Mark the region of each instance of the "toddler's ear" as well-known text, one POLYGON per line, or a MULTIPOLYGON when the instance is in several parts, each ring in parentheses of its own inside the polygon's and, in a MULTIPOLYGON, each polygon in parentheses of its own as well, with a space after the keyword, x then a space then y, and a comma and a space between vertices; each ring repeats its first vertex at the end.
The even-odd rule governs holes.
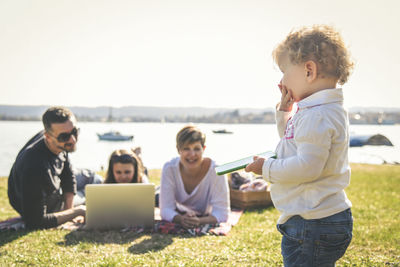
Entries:
POLYGON ((305 61, 304 67, 305 75, 308 82, 313 82, 317 77, 318 70, 317 65, 314 61, 310 60, 306 62, 305 61))

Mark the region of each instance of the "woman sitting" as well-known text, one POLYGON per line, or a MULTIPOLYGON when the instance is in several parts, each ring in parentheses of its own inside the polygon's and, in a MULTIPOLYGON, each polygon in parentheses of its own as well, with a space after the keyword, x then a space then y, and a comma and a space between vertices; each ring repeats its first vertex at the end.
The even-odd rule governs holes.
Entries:
POLYGON ((148 178, 145 173, 145 169, 139 156, 132 152, 127 150, 119 149, 121 150, 115 150, 110 156, 108 168, 106 176, 105 183, 149 183, 148 178))
POLYGON ((180 157, 175 158, 165 164, 163 168, 161 177, 160 206, 161 216, 163 220, 170 221, 180 224, 185 228, 192 228, 206 224, 213 224, 227 221, 230 208, 228 183, 225 176, 217 176, 215 169, 215 162, 208 158, 203 158, 203 154, 205 147, 205 135, 197 128, 193 126, 186 126, 178 132, 176 139, 177 149, 180 157))

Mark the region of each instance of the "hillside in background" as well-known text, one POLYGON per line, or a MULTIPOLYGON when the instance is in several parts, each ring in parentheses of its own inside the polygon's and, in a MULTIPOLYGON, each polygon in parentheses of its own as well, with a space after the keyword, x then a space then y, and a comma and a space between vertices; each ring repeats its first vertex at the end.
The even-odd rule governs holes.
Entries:
MULTIPOLYGON (((77 117, 79 121, 105 121, 134 122, 183 122, 206 123, 275 123, 273 108, 267 109, 245 108, 239 109, 217 108, 191 107, 162 107, 140 106, 130 106, 115 108, 105 106, 95 107, 80 107, 75 106, 69 107, 77 117)), ((400 124, 400 108, 387 108, 373 107, 369 108, 356 107, 348 109, 351 124, 400 124)), ((0 120, 40 120, 43 113, 50 106, 32 106, 0 105, 0 120)))
MULTIPOLYGON (((162 107, 140 106, 125 106, 127 107, 111 108, 112 116, 116 118, 137 116, 135 117, 143 117, 159 119, 169 116, 208 116, 219 113, 231 112, 235 109, 219 108, 187 107, 162 107)), ((49 106, 28 106, 6 105, 0 105, 0 116, 9 117, 41 117, 44 112, 49 106)), ((110 112, 110 107, 105 106, 95 107, 78 107, 74 106, 69 107, 77 117, 90 117, 95 118, 108 117, 110 112)), ((262 113, 266 111, 272 111, 272 109, 257 109, 247 108, 245 109, 238 109, 240 114, 245 114, 254 113, 252 114, 262 113)))

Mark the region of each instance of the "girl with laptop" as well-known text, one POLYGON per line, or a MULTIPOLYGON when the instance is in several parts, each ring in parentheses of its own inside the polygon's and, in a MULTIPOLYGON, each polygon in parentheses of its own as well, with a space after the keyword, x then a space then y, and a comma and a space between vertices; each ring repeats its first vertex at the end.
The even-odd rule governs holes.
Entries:
POLYGON ((110 157, 109 162, 108 168, 106 176, 105 183, 149 183, 148 177, 147 177, 145 169, 140 158, 137 154, 132 151, 122 149, 118 149, 113 152, 110 157))
POLYGON ((205 146, 205 135, 197 127, 189 125, 185 127, 178 132, 176 139, 176 144, 179 156, 166 163, 162 170, 160 196, 160 211, 162 219, 171 222, 177 223, 188 229, 197 227, 206 224, 213 224, 227 221, 230 207, 228 183, 225 176, 218 176, 214 170, 216 165, 214 161, 209 158, 203 157, 205 146))

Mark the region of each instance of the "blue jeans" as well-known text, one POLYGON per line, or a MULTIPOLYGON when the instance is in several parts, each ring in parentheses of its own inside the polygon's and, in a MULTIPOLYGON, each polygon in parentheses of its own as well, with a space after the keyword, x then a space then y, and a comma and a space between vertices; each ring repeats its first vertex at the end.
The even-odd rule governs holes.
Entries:
POLYGON ((335 262, 343 256, 352 239, 353 220, 351 210, 346 210, 324 218, 307 220, 298 215, 291 217, 286 223, 277 225, 278 231, 282 234, 281 251, 285 267, 294 266, 335 266, 335 262))
POLYGON ((86 169, 75 169, 74 173, 76 177, 77 192, 73 200, 73 206, 77 206, 80 205, 85 204, 86 200, 85 195, 85 186, 88 184, 99 184, 103 183, 103 177, 90 170, 86 169))

